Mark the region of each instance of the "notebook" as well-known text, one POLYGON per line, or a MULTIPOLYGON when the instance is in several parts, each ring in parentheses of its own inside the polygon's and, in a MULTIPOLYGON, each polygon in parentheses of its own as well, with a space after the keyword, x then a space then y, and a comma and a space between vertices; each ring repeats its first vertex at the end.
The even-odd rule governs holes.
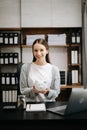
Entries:
POLYGON ((46 107, 44 103, 39 103, 35 104, 27 104, 26 110, 27 112, 40 111, 46 111, 46 107))
POLYGON ((79 112, 84 111, 86 110, 87 112, 87 89, 81 88, 72 88, 72 90, 68 103, 66 105, 58 106, 52 108, 48 108, 47 111, 52 112, 56 114, 58 114, 64 116, 72 114, 79 112))

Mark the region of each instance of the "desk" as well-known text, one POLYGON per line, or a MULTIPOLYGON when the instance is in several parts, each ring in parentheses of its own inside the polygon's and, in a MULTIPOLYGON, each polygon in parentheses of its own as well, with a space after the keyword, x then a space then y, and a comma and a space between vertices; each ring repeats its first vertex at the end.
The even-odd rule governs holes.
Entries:
MULTIPOLYGON (((73 119, 87 119, 87 111, 82 112, 67 116, 63 117, 65 116, 61 116, 47 111, 41 112, 27 112, 24 110, 12 109, 14 110, 10 109, 3 110, 1 108, 0 113, 0 120, 63 120, 70 119, 68 120, 73 119)), ((57 106, 62 104, 66 104, 66 102, 62 102, 56 101, 58 102, 48 102, 44 104, 46 104, 46 108, 51 108, 49 107, 57 106)))
MULTIPOLYGON (((40 130, 43 128, 47 128, 47 127, 51 129, 53 128, 53 130, 59 128, 67 128, 71 129, 71 127, 76 129, 78 127, 82 129, 86 126, 87 128, 87 122, 85 125, 86 120, 85 121, 85 122, 82 120, 80 120, 82 122, 80 123, 79 123, 79 119, 86 119, 87 119, 87 111, 85 112, 83 112, 75 114, 65 117, 55 114, 45 111, 46 112, 26 112, 25 110, 21 110, 15 109, 14 110, 11 109, 7 110, 0 110, 0 128, 7 129, 8 127, 8 130, 12 130, 13 128, 18 129, 25 130, 29 129, 33 127, 37 129, 39 126, 40 130)), ((66 102, 49 102, 47 103, 46 104, 46 108, 51 108, 49 107, 57 106, 62 104, 66 104, 66 102)))

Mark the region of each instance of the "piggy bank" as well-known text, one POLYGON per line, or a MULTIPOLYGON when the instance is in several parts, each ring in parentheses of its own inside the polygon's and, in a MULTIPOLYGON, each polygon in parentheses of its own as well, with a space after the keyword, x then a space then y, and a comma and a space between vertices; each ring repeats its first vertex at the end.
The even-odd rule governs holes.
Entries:
POLYGON ((46 82, 42 81, 44 82, 39 81, 35 81, 35 84, 34 85, 37 90, 42 91, 46 89, 46 86, 47 88, 46 82))

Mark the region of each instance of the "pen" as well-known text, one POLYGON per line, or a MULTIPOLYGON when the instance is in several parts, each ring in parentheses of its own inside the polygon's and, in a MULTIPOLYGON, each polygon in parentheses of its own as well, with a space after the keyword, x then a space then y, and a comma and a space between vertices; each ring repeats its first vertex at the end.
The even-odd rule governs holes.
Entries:
POLYGON ((31 104, 29 104, 29 110, 31 108, 31 104))

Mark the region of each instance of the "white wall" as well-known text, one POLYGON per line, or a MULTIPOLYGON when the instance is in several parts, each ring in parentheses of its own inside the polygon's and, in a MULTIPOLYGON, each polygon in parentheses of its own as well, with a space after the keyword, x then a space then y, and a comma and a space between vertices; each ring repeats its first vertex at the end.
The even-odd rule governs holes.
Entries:
POLYGON ((20 8, 20 0, 0 0, 0 27, 4 27, 2 28, 7 27, 17 27, 15 28, 20 27, 20 11, 21 13, 20 8))
POLYGON ((21 0, 21 23, 22 27, 80 27, 82 26, 81 15, 81 0, 21 0))
POLYGON ((81 14, 82 16, 81 9, 81 0, 0 0, 0 27, 21 27, 19 26, 26 27, 81 27, 82 25, 81 14))

